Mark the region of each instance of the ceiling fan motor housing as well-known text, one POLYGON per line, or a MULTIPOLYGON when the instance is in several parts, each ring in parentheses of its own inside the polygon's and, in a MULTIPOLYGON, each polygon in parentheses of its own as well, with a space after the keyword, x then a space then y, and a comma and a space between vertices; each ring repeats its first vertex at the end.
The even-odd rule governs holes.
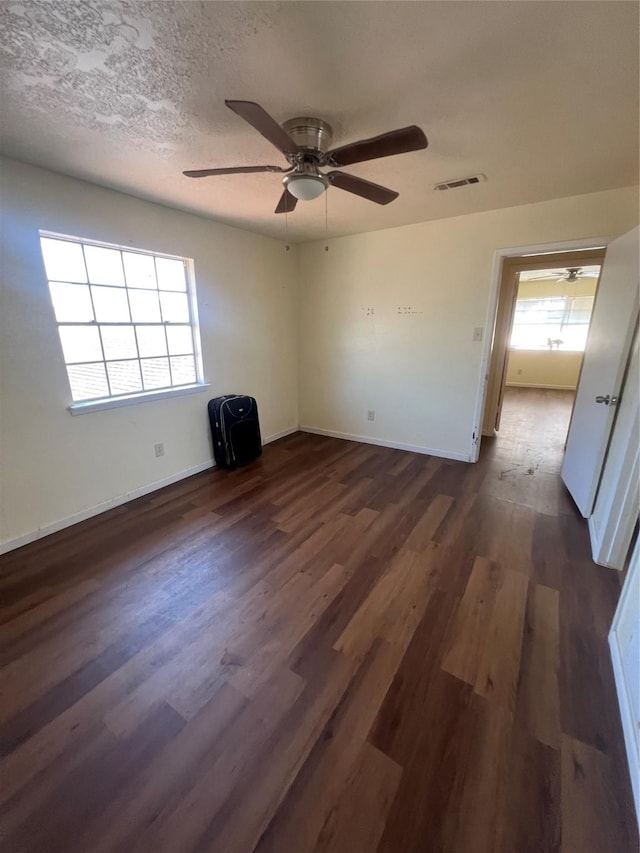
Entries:
POLYGON ((298 117, 286 121, 282 126, 300 148, 317 153, 319 155, 324 154, 330 147, 333 136, 332 128, 328 123, 318 118, 310 117, 298 117))
POLYGON ((310 117, 299 117, 288 120, 282 125, 284 129, 299 147, 300 151, 297 155, 288 158, 296 170, 284 176, 283 183, 286 189, 298 200, 309 200, 316 198, 324 192, 329 185, 329 179, 318 170, 318 162, 324 153, 329 149, 332 139, 332 128, 328 123, 318 118, 310 117))

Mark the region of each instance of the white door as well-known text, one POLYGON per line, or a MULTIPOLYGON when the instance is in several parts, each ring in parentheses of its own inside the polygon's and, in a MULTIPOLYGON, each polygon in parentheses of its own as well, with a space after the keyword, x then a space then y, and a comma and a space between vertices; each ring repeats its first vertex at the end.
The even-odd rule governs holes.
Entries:
POLYGON ((623 569, 640 511, 640 336, 636 332, 613 427, 592 513, 588 520, 594 562, 619 570, 623 569))
POLYGON ((640 540, 636 543, 609 636, 609 641, 630 773, 637 814, 640 818, 640 680, 637 675, 640 670, 640 540))
POLYGON ((562 470, 562 478, 582 515, 586 518, 591 515, 615 412, 615 401, 619 396, 638 311, 640 229, 636 228, 609 244, 600 278, 570 427, 562 470))

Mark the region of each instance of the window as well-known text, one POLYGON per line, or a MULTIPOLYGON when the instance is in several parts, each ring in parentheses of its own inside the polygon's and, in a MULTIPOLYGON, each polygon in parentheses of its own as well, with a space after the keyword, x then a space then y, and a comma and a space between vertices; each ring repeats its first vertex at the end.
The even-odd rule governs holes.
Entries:
POLYGON ((203 385, 194 289, 187 260, 41 232, 41 248, 73 401, 80 403, 156 396, 162 390, 203 385))
POLYGON ((594 295, 569 297, 517 298, 510 347, 518 349, 556 349, 568 351, 584 351, 594 300, 594 295))

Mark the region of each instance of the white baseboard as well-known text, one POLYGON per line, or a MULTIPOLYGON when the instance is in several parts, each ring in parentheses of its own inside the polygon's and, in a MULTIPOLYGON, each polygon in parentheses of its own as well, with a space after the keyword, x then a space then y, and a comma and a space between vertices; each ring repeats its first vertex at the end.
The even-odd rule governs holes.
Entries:
POLYGON ((637 739, 628 685, 618 641, 617 633, 613 628, 609 635, 609 643, 620 712, 627 757, 636 812, 636 817, 640 825, 640 752, 637 739))
POLYGON ((263 444, 271 443, 277 440, 287 436, 295 433, 299 431, 299 427, 295 426, 281 431, 265 438, 263 438, 263 444))
POLYGON ((117 496, 92 507, 85 509, 33 531, 6 541, 0 544, 0 554, 10 551, 104 512, 118 506, 213 467, 213 459, 179 472, 162 479, 117 496))
POLYGON ((576 385, 569 386, 567 385, 556 385, 532 383, 522 383, 509 382, 505 383, 506 387, 529 388, 534 388, 554 390, 559 390, 576 391, 576 385))
POLYGON ((304 425, 300 425, 299 430, 305 432, 341 439, 380 446, 403 450, 426 455, 430 455, 458 461, 470 462, 468 454, 460 454, 443 450, 421 446, 401 443, 372 437, 345 433, 304 425))
MULTIPOLYGON (((56 521, 35 530, 0 543, 0 555, 18 548, 104 512, 206 470, 215 466, 213 459, 153 482, 147 484, 56 521)), ((297 426, 263 438, 263 444, 267 444, 299 431, 297 426)))

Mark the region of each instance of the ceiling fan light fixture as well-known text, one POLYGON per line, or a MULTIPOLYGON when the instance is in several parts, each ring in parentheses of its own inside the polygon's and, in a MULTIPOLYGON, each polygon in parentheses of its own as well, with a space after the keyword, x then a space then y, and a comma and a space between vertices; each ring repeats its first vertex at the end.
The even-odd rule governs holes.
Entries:
POLYGON ((287 189, 296 199, 304 201, 314 199, 320 196, 328 187, 329 183, 325 176, 318 174, 317 175, 306 173, 293 173, 285 177, 284 182, 287 189))

